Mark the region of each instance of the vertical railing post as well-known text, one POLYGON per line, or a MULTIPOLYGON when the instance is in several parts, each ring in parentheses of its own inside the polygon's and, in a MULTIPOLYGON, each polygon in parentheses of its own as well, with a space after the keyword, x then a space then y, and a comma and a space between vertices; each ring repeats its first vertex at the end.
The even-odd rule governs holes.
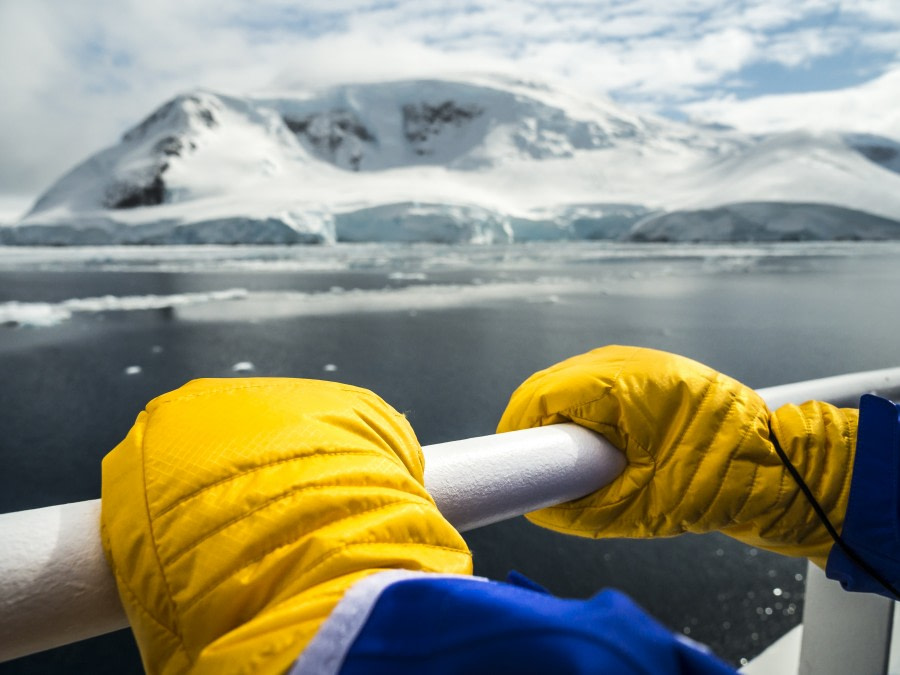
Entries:
POLYGON ((847 592, 836 582, 828 579, 820 568, 809 562, 803 617, 803 633, 800 656, 799 675, 845 675, 850 672, 871 675, 884 675, 888 672, 895 602, 879 595, 847 592))

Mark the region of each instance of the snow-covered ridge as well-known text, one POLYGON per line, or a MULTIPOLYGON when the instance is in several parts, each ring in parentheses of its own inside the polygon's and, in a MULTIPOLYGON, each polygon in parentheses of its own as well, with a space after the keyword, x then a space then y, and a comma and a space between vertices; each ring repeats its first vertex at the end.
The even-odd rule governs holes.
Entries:
MULTIPOLYGON (((790 228, 786 238, 900 238, 900 143, 877 135, 797 132, 756 137, 631 113, 604 99, 590 98, 542 84, 483 77, 466 79, 405 81, 336 87, 325 91, 238 98, 201 90, 173 98, 123 135, 120 143, 87 159, 51 186, 17 225, 0 228, 0 244, 330 243, 335 241, 472 242, 591 239, 778 239, 785 227, 769 228, 770 221, 785 218, 779 205, 820 204, 818 225, 790 228), (698 228, 686 214, 716 209, 717 216, 698 228), (746 227, 748 209, 759 216, 762 202, 766 212, 753 227, 746 227)), ((783 211, 797 217, 814 212, 786 205, 783 211)))

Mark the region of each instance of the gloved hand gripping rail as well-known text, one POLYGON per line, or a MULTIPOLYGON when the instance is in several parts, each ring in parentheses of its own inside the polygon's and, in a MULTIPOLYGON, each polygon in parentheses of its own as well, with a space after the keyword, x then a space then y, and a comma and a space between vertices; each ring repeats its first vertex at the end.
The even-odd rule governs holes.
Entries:
MULTIPOLYGON (((94 500, 0 515, 0 662, 127 627, 114 582, 107 567, 99 539, 100 500, 94 500)), ((613 481, 624 468, 624 457, 616 448, 592 432, 570 423, 554 426, 425 446, 425 484, 443 515, 461 532, 587 495, 613 481)), ((852 397, 873 390, 896 387, 900 380, 900 367, 808 381, 758 391, 770 407, 811 399, 828 400, 852 397)))

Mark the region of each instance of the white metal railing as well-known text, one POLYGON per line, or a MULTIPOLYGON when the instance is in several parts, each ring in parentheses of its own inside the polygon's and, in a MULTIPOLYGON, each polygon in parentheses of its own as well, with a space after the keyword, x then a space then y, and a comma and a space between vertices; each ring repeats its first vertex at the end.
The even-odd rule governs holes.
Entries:
MULTIPOLYGON (((127 627, 127 622, 99 542, 99 499, 0 515, 0 662, 127 627)), ((493 523, 542 507, 580 497, 608 484, 624 469, 624 456, 603 438, 576 425, 567 424, 425 446, 426 486, 443 514, 461 531, 493 523)), ((808 381, 758 391, 772 408, 788 402, 843 399, 866 392, 900 387, 900 367, 808 381)), ((853 649, 887 649, 884 639, 875 647, 865 641, 872 635, 858 639, 853 649)), ((806 612, 803 620, 808 626, 818 618, 806 612)), ((882 610, 874 622, 884 628, 882 610)), ((873 633, 890 635, 890 623, 885 629, 873 633)), ((845 614, 844 621, 855 621, 845 614)))
MULTIPOLYGON (((127 620, 102 551, 99 536, 100 500, 93 500, 0 515, 0 540, 4 549, 0 557, 0 662, 127 627, 127 620)), ((581 497, 609 483, 625 466, 624 456, 600 436, 573 423, 425 446, 425 484, 442 513, 462 532, 543 507, 581 497)))

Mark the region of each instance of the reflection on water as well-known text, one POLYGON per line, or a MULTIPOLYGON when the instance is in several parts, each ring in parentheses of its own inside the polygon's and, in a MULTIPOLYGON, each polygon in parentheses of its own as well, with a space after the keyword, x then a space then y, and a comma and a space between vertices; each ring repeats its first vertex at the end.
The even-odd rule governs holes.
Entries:
MULTIPOLYGON (((1 508, 5 511, 97 497, 100 458, 122 438, 145 401, 194 377, 272 375, 333 379, 371 388, 408 415, 423 444, 491 433, 511 391, 529 374, 563 358, 607 343, 639 344, 683 353, 758 387, 833 374, 898 365, 900 245, 837 244, 780 246, 676 247, 578 243, 552 246, 461 247, 380 245, 286 248, 0 250, 0 348, 1 508), (28 322, 21 308, 28 305, 69 312, 56 322, 28 322)), ((705 642, 733 662, 752 656, 798 621, 802 607, 804 564, 743 546, 719 535, 644 542, 579 540, 540 530, 519 519, 468 533, 478 573, 500 578, 513 567, 562 595, 587 596, 605 586, 621 587, 673 629, 705 642)), ((128 637, 100 640, 2 666, 0 672, 41 672, 66 668, 94 672, 141 672, 128 637)))

